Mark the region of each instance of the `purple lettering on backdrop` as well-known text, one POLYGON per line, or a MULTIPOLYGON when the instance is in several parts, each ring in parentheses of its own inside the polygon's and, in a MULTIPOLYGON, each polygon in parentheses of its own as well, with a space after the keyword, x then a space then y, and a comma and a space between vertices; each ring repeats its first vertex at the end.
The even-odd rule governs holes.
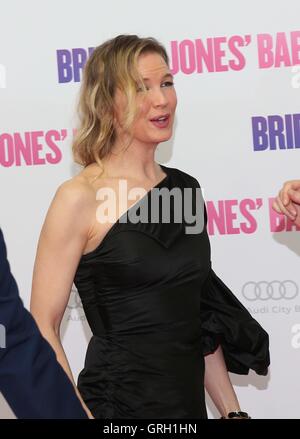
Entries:
POLYGON ((73 71, 74 77, 74 82, 80 82, 81 79, 80 76, 87 59, 87 53, 85 49, 81 48, 74 48, 76 49, 72 49, 73 71))
POLYGON ((295 148, 300 148, 300 114, 294 114, 293 116, 294 134, 294 144, 295 148))
POLYGON ((252 125, 253 145, 254 151, 273 150, 281 149, 282 150, 300 148, 300 113, 295 114, 287 114, 283 116, 279 115, 270 115, 266 117, 258 116, 252 118, 252 125))
POLYGON ((272 116, 268 116, 269 138, 270 151, 271 150, 276 150, 277 148, 277 139, 278 141, 278 145, 280 149, 286 149, 284 131, 284 125, 282 117, 278 115, 270 115, 272 116))
POLYGON ((71 50, 64 49, 60 49, 56 51, 57 60, 58 78, 58 83, 68 83, 72 81, 76 82, 80 82, 81 78, 80 77, 88 56, 89 57, 92 54, 96 47, 90 47, 86 50, 82 48, 75 48, 71 50))
POLYGON ((61 49, 63 50, 56 50, 57 58, 58 78, 58 82, 61 83, 66 83, 71 82, 73 78, 72 63, 72 59, 71 52, 65 49, 61 49))
POLYGON ((292 117, 289 113, 288 115, 285 115, 286 134, 286 145, 287 149, 292 149, 294 148, 293 129, 292 117))
POLYGON ((262 151, 268 149, 268 140, 267 129, 268 131, 267 121, 264 117, 258 116, 256 117, 252 117, 252 127, 253 145, 254 151, 262 151))

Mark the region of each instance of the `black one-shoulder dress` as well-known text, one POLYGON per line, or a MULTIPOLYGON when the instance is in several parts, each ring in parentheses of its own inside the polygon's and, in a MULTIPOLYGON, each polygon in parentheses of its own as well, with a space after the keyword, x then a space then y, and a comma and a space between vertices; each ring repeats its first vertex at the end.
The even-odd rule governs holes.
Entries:
POLYGON ((151 211, 151 194, 157 189, 166 188, 171 191, 174 187, 181 188, 184 197, 193 197, 193 210, 200 186, 196 178, 181 170, 161 165, 166 176, 144 196, 127 210, 111 227, 98 247, 81 257, 75 276, 74 281, 81 299, 86 317, 93 334, 88 346, 84 367, 78 378, 79 391, 95 418, 103 419, 122 418, 197 418, 202 419, 207 418, 204 387, 205 355, 212 352, 221 344, 228 370, 238 374, 246 374, 252 369, 261 375, 266 375, 269 364, 269 338, 266 332, 216 274, 211 267, 209 238, 206 229, 206 211, 204 205, 204 226, 201 233, 185 233, 187 224, 183 213, 181 221, 175 220, 174 203, 170 203, 171 221, 165 223, 162 219, 157 222, 131 221, 129 215, 133 210, 137 215, 145 202, 151 211), (191 188, 191 192, 182 189, 191 188))

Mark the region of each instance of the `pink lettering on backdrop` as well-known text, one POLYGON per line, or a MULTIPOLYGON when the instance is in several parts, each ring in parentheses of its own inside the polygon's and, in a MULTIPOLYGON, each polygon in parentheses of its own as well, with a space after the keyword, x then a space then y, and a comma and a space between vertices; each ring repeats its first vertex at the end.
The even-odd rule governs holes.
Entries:
POLYGON ((299 64, 300 62, 300 31, 293 31, 289 33, 283 32, 279 32, 274 36, 270 34, 264 33, 257 35, 258 63, 260 68, 272 68, 287 67, 299 64))
MULTIPOLYGON (((209 235, 218 235, 253 234, 258 230, 258 223, 255 214, 264 204, 263 198, 250 199, 252 198, 245 198, 241 200, 233 199, 228 200, 208 201, 206 202, 207 214, 207 230, 209 235)), ((282 214, 279 214, 273 210, 272 205, 274 198, 268 198, 266 204, 268 218, 260 216, 260 219, 265 222, 269 222, 269 229, 271 233, 286 232, 300 231, 300 226, 296 226, 294 222, 282 214)))
POLYGON ((251 35, 246 35, 242 36, 234 35, 230 37, 224 36, 209 38, 205 40, 199 39, 192 40, 187 38, 181 41, 176 40, 170 41, 171 49, 171 70, 174 75, 180 71, 185 74, 202 73, 206 70, 208 72, 225 72, 229 70, 242 70, 246 64, 246 60, 242 50, 244 47, 249 45, 251 41, 251 35))
POLYGON ((220 200, 216 202, 208 201, 206 203, 208 219, 207 226, 208 234, 213 235, 218 234, 223 235, 242 234, 240 233, 248 234, 252 234, 256 232, 257 228, 257 222, 254 216, 255 211, 259 209, 262 206, 263 202, 261 198, 254 199, 246 198, 241 200, 234 199, 230 200, 220 200))
POLYGON ((28 131, 24 133, 16 132, 12 134, 6 133, 0 134, 0 166, 6 167, 17 166, 35 166, 49 164, 56 164, 60 162, 62 158, 62 152, 59 143, 65 140, 67 133, 67 129, 57 130, 53 129, 48 131, 28 131))
MULTIPOLYGON (((170 41, 170 64, 171 70, 174 75, 180 72, 190 75, 195 73, 214 72, 240 71, 244 69, 246 65, 246 54, 245 49, 252 41, 252 36, 249 34, 243 35, 222 36, 203 38, 176 40, 170 41)), ((259 69, 288 67, 300 64, 300 31, 292 31, 290 32, 277 32, 276 34, 262 33, 256 35, 256 39, 258 62, 259 69)))
POLYGON ((182 60, 181 65, 182 72, 186 74, 189 74, 194 72, 196 68, 196 60, 195 56, 194 45, 192 41, 190 40, 183 40, 180 45, 179 47, 180 59, 182 60))
POLYGON ((275 211, 273 210, 272 205, 275 198, 269 198, 269 211, 270 227, 270 231, 274 233, 278 232, 282 232, 299 231, 300 227, 296 226, 291 220, 284 215, 283 214, 279 214, 275 211))

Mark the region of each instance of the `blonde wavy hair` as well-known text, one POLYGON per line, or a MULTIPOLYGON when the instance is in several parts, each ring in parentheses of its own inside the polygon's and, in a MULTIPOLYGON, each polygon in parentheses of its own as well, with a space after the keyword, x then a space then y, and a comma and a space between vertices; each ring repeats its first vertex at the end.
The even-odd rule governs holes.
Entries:
POLYGON ((83 70, 82 80, 77 107, 77 111, 80 122, 73 139, 72 148, 73 158, 75 162, 85 167, 92 163, 96 162, 102 170, 96 179, 105 171, 101 160, 111 151, 116 138, 116 134, 114 126, 114 98, 117 87, 126 95, 126 105, 124 117, 124 127, 130 134, 132 125, 137 115, 136 98, 139 86, 145 92, 145 85, 138 72, 137 62, 140 55, 146 53, 157 53, 161 55, 169 68, 169 59, 165 48, 153 37, 141 38, 136 35, 127 35, 123 34, 108 40, 96 47, 87 61, 83 70))

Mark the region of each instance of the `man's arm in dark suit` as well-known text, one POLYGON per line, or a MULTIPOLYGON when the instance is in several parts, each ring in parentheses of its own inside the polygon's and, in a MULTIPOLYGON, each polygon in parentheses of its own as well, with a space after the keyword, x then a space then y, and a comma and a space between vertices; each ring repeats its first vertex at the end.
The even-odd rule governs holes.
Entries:
POLYGON ((1 328, 0 343, 0 390, 14 412, 17 418, 47 418, 51 419, 68 418, 88 418, 74 390, 73 385, 61 366, 57 361, 55 353, 51 346, 43 337, 30 313, 24 306, 19 294, 16 282, 10 271, 10 267, 7 257, 6 247, 1 229, 0 230, 0 320, 1 328))

